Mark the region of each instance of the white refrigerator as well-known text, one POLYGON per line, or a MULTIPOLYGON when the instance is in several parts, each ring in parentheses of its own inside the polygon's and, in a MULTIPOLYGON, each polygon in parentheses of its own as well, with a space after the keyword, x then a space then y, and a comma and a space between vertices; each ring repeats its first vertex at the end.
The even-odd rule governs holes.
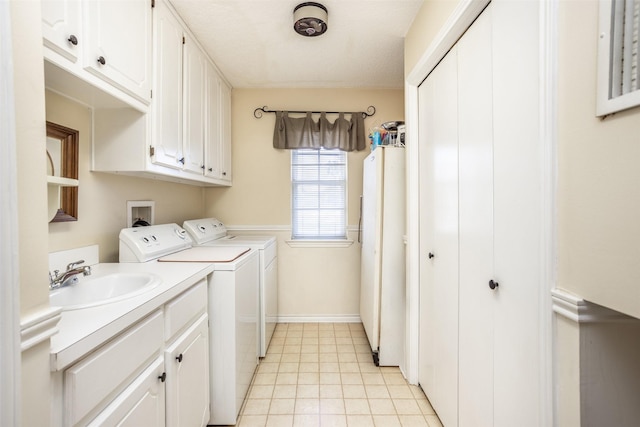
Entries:
POLYGON ((361 277, 360 316, 370 343, 374 362, 381 366, 399 366, 404 358, 405 336, 405 215, 406 208, 405 173, 405 151, 403 147, 380 146, 365 158, 363 169, 363 189, 360 224, 361 260, 361 277))

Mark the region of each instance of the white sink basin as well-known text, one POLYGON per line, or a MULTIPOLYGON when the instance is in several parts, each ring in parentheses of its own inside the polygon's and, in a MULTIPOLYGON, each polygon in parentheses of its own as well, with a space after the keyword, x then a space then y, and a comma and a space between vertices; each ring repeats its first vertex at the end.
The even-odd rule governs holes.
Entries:
POLYGON ((148 291, 157 286, 161 281, 156 275, 145 273, 113 273, 95 277, 79 277, 78 283, 50 291, 50 305, 59 306, 64 310, 76 310, 115 302, 130 298, 148 291))

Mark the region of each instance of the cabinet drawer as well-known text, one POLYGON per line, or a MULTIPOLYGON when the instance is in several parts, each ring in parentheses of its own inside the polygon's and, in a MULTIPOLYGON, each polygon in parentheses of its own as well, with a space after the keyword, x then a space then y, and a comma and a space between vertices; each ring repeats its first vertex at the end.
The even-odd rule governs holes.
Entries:
POLYGON ((207 280, 203 279, 197 284, 170 302, 165 307, 165 340, 168 341, 181 331, 198 316, 206 311, 207 307, 207 280))
POLYGON ((147 365, 149 360, 158 354, 163 344, 163 319, 162 312, 158 311, 98 350, 93 354, 65 371, 64 379, 65 399, 65 425, 75 425, 104 404, 108 403, 107 398, 112 397, 119 392, 147 365))

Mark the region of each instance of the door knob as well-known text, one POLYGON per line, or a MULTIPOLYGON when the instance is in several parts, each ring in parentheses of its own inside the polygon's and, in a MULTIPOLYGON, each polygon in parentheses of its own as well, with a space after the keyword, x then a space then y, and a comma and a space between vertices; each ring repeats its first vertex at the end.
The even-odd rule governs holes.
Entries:
POLYGON ((106 63, 106 59, 102 56, 100 56, 97 60, 97 62, 101 64, 101 65, 105 65, 106 63))
POLYGON ((72 34, 73 35, 70 35, 67 41, 71 44, 75 46, 78 44, 78 40, 76 36, 72 34))
POLYGON ((181 352, 175 359, 180 363, 181 363, 183 359, 183 355, 181 352))
POLYGON ((430 252, 428 255, 429 260, 430 259, 434 258, 435 255, 434 254, 430 252))
POLYGON ((491 280, 490 279, 489 284, 490 289, 494 290, 499 287, 499 283, 493 280, 491 280))

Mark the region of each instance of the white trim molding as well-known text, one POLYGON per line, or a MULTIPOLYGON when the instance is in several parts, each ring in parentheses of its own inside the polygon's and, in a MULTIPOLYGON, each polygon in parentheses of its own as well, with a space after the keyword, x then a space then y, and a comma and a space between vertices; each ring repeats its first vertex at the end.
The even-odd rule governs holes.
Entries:
POLYGON ((563 289, 556 288, 551 291, 552 303, 553 312, 577 323, 617 323, 638 322, 638 319, 631 317, 619 312, 610 309, 584 300, 580 297, 563 289))
POLYGON ((361 323, 361 319, 359 314, 346 314, 344 315, 282 315, 278 317, 277 323, 361 323))
POLYGON ((21 326, 20 330, 21 340, 21 351, 23 352, 49 339, 59 331, 57 325, 61 318, 61 307, 47 307, 47 308, 21 319, 21 326))

